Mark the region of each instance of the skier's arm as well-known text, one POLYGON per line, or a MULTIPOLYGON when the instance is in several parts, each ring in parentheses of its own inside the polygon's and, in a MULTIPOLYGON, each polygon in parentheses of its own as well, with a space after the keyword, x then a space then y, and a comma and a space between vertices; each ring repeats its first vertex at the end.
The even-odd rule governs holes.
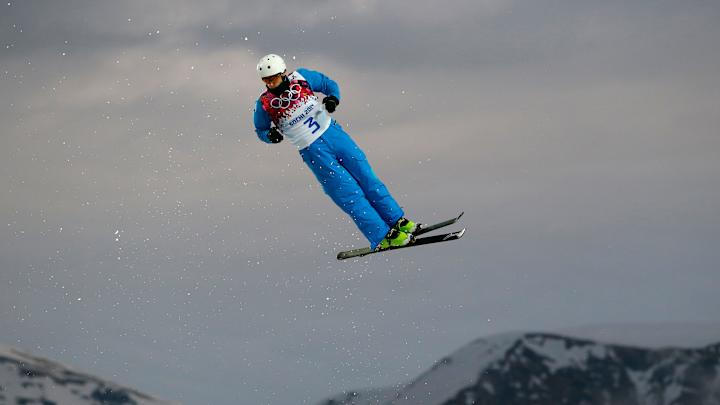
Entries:
POLYGON ((322 73, 304 68, 300 68, 296 70, 305 78, 309 85, 311 90, 315 92, 319 92, 324 94, 327 96, 334 96, 339 102, 340 98, 340 91, 337 83, 322 73))
POLYGON ((272 143, 268 136, 271 128, 271 121, 270 117, 264 109, 260 100, 261 99, 257 99, 254 111, 254 121, 255 131, 257 135, 260 140, 266 143, 272 143))

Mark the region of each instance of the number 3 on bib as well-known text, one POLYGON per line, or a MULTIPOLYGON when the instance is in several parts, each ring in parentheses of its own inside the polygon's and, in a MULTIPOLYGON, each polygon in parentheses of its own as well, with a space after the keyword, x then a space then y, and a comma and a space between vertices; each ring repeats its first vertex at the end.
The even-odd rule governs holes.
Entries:
POLYGON ((308 126, 308 127, 312 129, 312 133, 314 134, 316 132, 320 129, 320 125, 312 118, 314 117, 309 117, 302 123, 304 124, 308 126))

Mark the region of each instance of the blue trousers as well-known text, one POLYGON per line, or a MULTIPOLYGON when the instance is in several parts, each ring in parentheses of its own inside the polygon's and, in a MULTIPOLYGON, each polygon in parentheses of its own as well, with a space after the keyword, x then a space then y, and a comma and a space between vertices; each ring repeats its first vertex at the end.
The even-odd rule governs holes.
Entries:
POLYGON ((324 134, 310 145, 300 151, 301 156, 321 184, 324 190, 341 209, 350 216, 374 249, 404 214, 402 209, 390 194, 386 187, 373 171, 364 153, 343 129, 334 120, 324 134))

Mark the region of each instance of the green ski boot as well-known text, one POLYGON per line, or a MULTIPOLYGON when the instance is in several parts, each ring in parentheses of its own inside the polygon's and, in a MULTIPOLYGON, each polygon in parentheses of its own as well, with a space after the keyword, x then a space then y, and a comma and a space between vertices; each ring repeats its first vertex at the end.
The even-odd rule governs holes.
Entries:
POLYGON ((414 238, 411 234, 406 233, 395 228, 391 228, 386 236, 380 243, 377 247, 378 250, 382 250, 387 249, 393 247, 404 246, 412 242, 414 238))
POLYGON ((414 234, 419 228, 419 224, 416 223, 406 218, 400 218, 396 224, 395 228, 402 232, 409 234, 414 234))

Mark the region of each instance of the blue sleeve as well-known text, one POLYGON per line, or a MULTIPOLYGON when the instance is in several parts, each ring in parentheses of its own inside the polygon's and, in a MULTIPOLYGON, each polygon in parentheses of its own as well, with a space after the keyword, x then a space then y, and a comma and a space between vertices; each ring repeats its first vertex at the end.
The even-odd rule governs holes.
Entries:
POLYGON ((260 99, 258 99, 255 106, 254 113, 254 121, 255 131, 257 135, 260 140, 267 143, 271 143, 268 137, 268 133, 271 127, 271 121, 270 117, 263 107, 260 99))
POLYGON ((324 94, 327 96, 333 95, 340 101, 340 91, 337 83, 322 73, 304 68, 300 68, 296 71, 301 74, 307 81, 310 87, 313 92, 319 92, 324 94))

